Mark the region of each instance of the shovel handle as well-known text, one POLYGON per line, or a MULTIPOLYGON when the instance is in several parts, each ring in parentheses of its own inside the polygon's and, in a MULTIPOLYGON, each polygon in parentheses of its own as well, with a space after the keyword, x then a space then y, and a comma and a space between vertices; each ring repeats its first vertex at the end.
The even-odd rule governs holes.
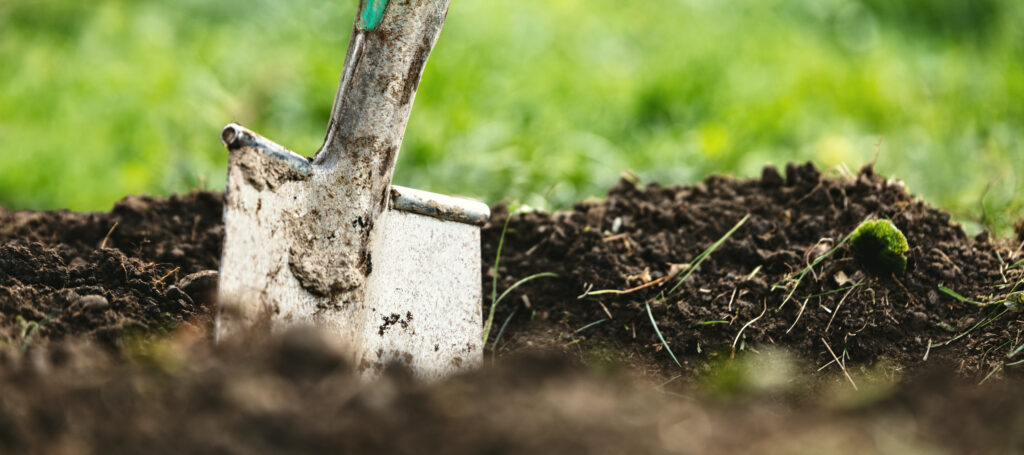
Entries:
POLYGON ((334 103, 324 143, 315 157, 314 164, 330 169, 351 168, 356 172, 372 169, 374 174, 389 183, 414 98, 425 63, 438 37, 445 18, 450 0, 360 0, 360 7, 354 26, 339 87, 334 103))
POLYGON ((360 17, 360 21, 357 25, 357 27, 364 31, 372 31, 379 23, 382 18, 388 2, 388 0, 366 0, 365 4, 362 7, 360 17))

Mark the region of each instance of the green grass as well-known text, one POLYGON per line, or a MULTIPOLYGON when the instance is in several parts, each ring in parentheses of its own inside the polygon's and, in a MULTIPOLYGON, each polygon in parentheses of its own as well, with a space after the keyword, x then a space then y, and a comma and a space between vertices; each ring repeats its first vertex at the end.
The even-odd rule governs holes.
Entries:
POLYGON ((670 295, 674 294, 692 273, 720 246, 746 222, 751 215, 748 213, 742 218, 725 234, 699 254, 689 263, 687 268, 677 273, 673 278, 677 283, 667 292, 670 295))
MULTIPOLYGON (((976 221, 1005 231, 1021 208, 1024 176, 1024 3, 1013 0, 884 1, 880 0, 743 0, 732 2, 665 0, 626 2, 607 0, 453 0, 439 45, 428 63, 397 167, 396 183, 495 201, 512 198, 537 207, 564 207, 587 196, 602 195, 627 167, 649 181, 687 184, 714 172, 756 176, 763 164, 810 159, 826 169, 846 162, 852 169, 870 160, 880 140, 879 172, 905 180, 912 191, 953 212, 959 221, 976 221)), ((0 3, 0 205, 15 208, 102 210, 127 193, 165 194, 197 187, 223 189, 227 157, 217 138, 222 125, 236 120, 300 153, 311 154, 321 143, 357 1, 209 1, 102 0, 94 2, 10 0, 0 3)))
POLYGON ((654 330, 658 338, 661 342, 663 346, 674 362, 677 366, 681 368, 681 365, 671 348, 663 336, 659 328, 651 311, 650 303, 646 301, 645 305, 648 316, 654 330))
MULTIPOLYGON (((789 289, 789 292, 780 305, 778 309, 781 310, 791 299, 807 274, 812 272, 813 268, 817 266, 826 259, 845 245, 857 233, 856 229, 843 238, 839 243, 823 254, 817 257, 808 265, 799 271, 791 273, 788 277, 772 286, 771 290, 782 289, 789 289)), ((861 225, 867 222, 870 216, 862 221, 861 225)))
MULTIPOLYGON (((492 272, 493 278, 492 285, 491 304, 484 325, 482 339, 482 346, 486 348, 493 322, 496 309, 499 303, 514 290, 520 286, 536 279, 543 278, 558 278, 557 274, 547 272, 537 273, 521 279, 516 282, 504 290, 499 297, 498 292, 498 286, 499 266, 501 258, 501 254, 508 228, 509 222, 517 211, 511 210, 504 224, 499 240, 492 272)), ((509 322, 518 308, 513 311, 502 325, 497 336, 493 347, 497 349, 497 343, 509 322)))

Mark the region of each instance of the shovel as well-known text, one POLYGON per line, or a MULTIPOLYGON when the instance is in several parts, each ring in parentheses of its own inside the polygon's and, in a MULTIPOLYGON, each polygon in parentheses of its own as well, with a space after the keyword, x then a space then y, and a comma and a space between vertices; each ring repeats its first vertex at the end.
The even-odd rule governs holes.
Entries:
POLYGON ((225 231, 218 290, 217 338, 235 330, 303 324, 324 328, 344 344, 362 375, 373 377, 388 363, 402 363, 423 379, 435 379, 481 364, 480 226, 488 220, 489 208, 483 203, 391 185, 392 174, 422 71, 443 25, 450 0, 361 0, 324 143, 309 160, 239 125, 227 124, 220 137, 230 152, 224 217, 225 231))

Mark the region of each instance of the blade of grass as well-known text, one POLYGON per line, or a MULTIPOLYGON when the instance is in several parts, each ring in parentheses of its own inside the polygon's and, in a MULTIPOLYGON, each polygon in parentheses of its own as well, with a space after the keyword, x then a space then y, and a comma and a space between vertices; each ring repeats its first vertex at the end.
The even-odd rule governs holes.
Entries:
POLYGON ((492 345, 495 350, 497 349, 500 340, 508 324, 518 311, 519 307, 517 306, 509 315, 505 320, 501 326, 492 345))
POLYGON ((939 284, 938 287, 939 290, 961 302, 981 307, 984 307, 990 305, 982 302, 972 300, 965 297, 951 289, 942 284, 939 284))
MULTIPOLYGON (((492 306, 491 311, 493 315, 493 308, 497 299, 498 270, 505 237, 506 236, 509 223, 512 217, 512 213, 509 213, 505 221, 499 240, 492 272, 493 277, 492 284, 492 306)), ((485 340, 486 342, 486 335, 485 340)))
POLYGON ((747 275, 744 281, 749 281, 753 279, 760 271, 762 269, 762 265, 757 265, 748 276, 747 275))
POLYGON ((675 364, 681 368, 681 365, 668 344, 662 335, 653 316, 649 303, 645 303, 647 313, 654 329, 659 339, 671 357, 675 364))
POLYGON ((677 275, 677 277, 682 273, 682 277, 678 279, 676 284, 670 289, 669 294, 673 294, 682 284, 700 265, 708 257, 746 222, 749 218, 751 214, 747 214, 732 228, 719 239, 692 260, 688 268, 684 271, 680 271, 677 275))
POLYGON ((547 277, 556 277, 559 275, 549 272, 544 272, 531 275, 518 281, 508 288, 492 302, 487 320, 484 327, 483 338, 483 345, 486 346, 489 335, 491 329, 496 308, 499 303, 511 292, 520 286, 535 279, 547 277))
POLYGON ((950 345, 949 344, 960 339, 970 333, 993 322, 1011 309, 1004 307, 1002 311, 996 314, 999 308, 998 307, 991 312, 989 317, 987 317, 968 330, 960 334, 941 344, 933 346, 933 347, 950 345))
POLYGON ((710 321, 704 321, 693 324, 689 327, 694 327, 710 325, 719 324, 728 324, 729 322, 730 321, 722 320, 712 320, 710 321))
POLYGON ((1024 344, 1020 344, 1022 345, 1016 347, 1011 353, 1007 355, 1007 358, 1012 358, 1023 351, 1024 351, 1024 344))
MULTIPOLYGON (((834 247, 827 252, 818 257, 809 265, 802 269, 793 286, 789 293, 780 305, 778 309, 781 309, 792 297, 802 282, 803 278, 815 267, 818 265, 848 242, 856 230, 856 228, 848 234, 834 247)), ((859 226, 868 220, 872 217, 868 215, 862 222, 857 225, 859 226)), ((776 283, 772 288, 773 289, 780 284, 776 283)))
POLYGON ((602 323, 607 322, 608 319, 600 319, 600 320, 592 322, 574 331, 576 332, 573 333, 578 333, 588 328, 598 325, 602 323))
POLYGON ((844 291, 856 288, 863 285, 865 283, 861 282, 856 284, 850 285, 833 290, 816 294, 806 297, 808 299, 816 298, 838 293, 844 291))
POLYGON ((990 379, 994 374, 1002 369, 1005 365, 1006 364, 1002 362, 995 366, 977 385, 979 386, 982 385, 990 379))

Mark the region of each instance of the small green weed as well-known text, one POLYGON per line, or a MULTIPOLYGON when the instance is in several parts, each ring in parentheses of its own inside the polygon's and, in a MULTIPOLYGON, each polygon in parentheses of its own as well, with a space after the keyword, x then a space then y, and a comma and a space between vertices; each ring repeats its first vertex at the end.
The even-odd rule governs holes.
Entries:
MULTIPOLYGON (((491 302, 489 313, 484 326, 482 339, 484 348, 486 347, 493 324, 494 317, 497 306, 511 291, 526 283, 535 279, 547 277, 556 277, 559 275, 549 272, 539 273, 531 275, 518 281, 505 290, 500 296, 497 293, 498 273, 498 269, 505 237, 507 233, 509 223, 514 213, 510 211, 502 230, 500 237, 492 272, 493 276, 491 302)), ((500 332, 504 332, 505 327, 511 319, 511 314, 502 326, 500 332)))
POLYGON ((51 321, 59 313, 51 313, 46 316, 40 321, 29 321, 20 315, 15 318, 21 328, 20 334, 21 344, 20 348, 24 351, 30 346, 34 338, 40 329, 51 321))

